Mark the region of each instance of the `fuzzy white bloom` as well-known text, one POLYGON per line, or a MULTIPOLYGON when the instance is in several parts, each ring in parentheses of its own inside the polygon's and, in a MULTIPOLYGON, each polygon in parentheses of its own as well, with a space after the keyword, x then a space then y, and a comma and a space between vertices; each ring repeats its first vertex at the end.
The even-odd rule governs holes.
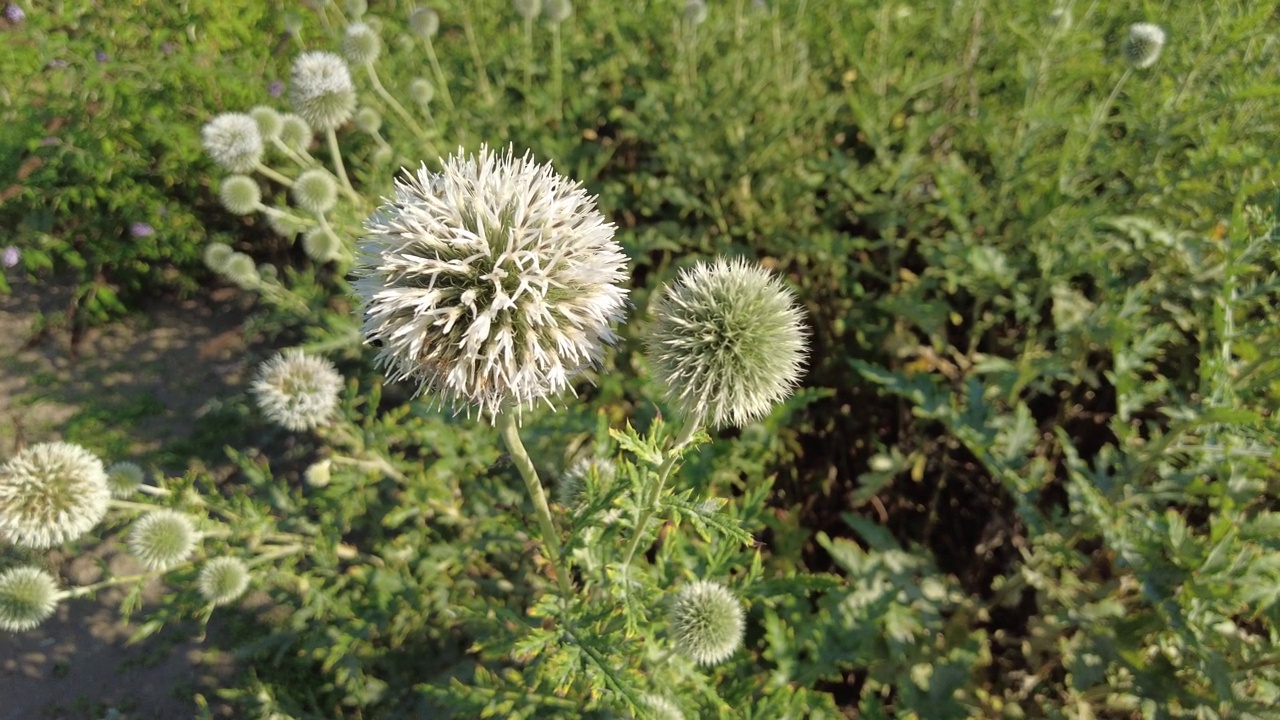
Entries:
POLYGON ((434 97, 434 87, 430 81, 422 78, 416 78, 410 84, 409 89, 410 95, 417 104, 424 106, 429 105, 434 97))
POLYGON ((309 355, 295 348, 276 355, 261 365, 252 387, 257 404, 267 418, 289 430, 304 431, 328 423, 337 405, 344 380, 333 364, 325 358, 309 355))
POLYGON ((424 39, 428 39, 433 37, 438 33, 440 23, 438 14, 433 9, 427 8, 419 8, 410 14, 408 21, 410 29, 419 36, 424 39))
POLYGON ((212 159, 223 168, 232 173, 247 173, 253 171, 261 160, 264 150, 263 140, 256 120, 248 114, 240 113, 223 113, 216 116, 203 127, 201 135, 204 146, 212 159))
POLYGON ((542 9, 543 14, 548 21, 554 24, 558 24, 568 19, 573 14, 573 8, 571 0, 543 0, 542 9))
POLYGON ((45 570, 35 567, 15 567, 0 573, 0 630, 11 632, 23 632, 34 628, 51 616, 61 596, 56 580, 45 570))
POLYGON ((513 6, 517 13, 523 18, 527 20, 531 20, 537 17, 542 11, 542 0, 513 0, 513 6))
POLYGON ((732 592, 717 582, 701 580, 683 586, 672 602, 669 619, 671 639, 680 653, 702 666, 712 666, 725 660, 741 646, 745 627, 745 620, 741 603, 732 592))
POLYGON ((1134 67, 1138 69, 1145 69, 1151 67, 1158 59, 1166 40, 1166 35, 1163 29, 1155 24, 1147 23, 1135 23, 1129 27, 1123 50, 1127 61, 1134 67))
POLYGON ((346 29, 342 45, 343 53, 347 60, 354 65, 361 66, 375 61, 379 54, 381 47, 380 39, 375 31, 368 25, 362 22, 350 24, 346 29))
POLYGON ((323 51, 311 51, 299 55, 292 67, 290 87, 290 98, 297 114, 313 127, 321 131, 334 130, 351 118, 356 106, 356 93, 348 67, 341 57, 331 52, 323 51))
POLYGON ((127 545, 131 553, 150 570, 164 570, 179 564, 189 557, 199 537, 189 517, 179 512, 167 509, 159 509, 147 513, 135 521, 127 540, 127 545))
POLYGON ((127 499, 134 496, 145 479, 145 474, 142 468, 133 462, 117 462, 107 468, 107 482, 112 497, 120 499, 127 499))
POLYGON ((720 259, 711 264, 702 263, 682 272, 677 281, 659 290, 652 304, 653 321, 646 340, 647 356, 658 379, 666 385, 667 395, 687 417, 698 417, 713 426, 742 425, 758 419, 789 394, 797 382, 806 353, 806 332, 801 322, 802 314, 789 290, 768 270, 745 261, 720 259))
POLYGON ((80 446, 63 442, 51 442, 28 446, 0 467, 0 536, 19 546, 43 549, 76 540, 99 523, 107 511, 110 495, 106 471, 101 460, 80 446))
POLYGON ((220 557, 209 560, 202 568, 197 580, 198 589, 202 596, 213 605, 218 606, 229 604, 241 596, 247 588, 250 580, 249 569, 241 559, 231 557, 220 557))
POLYGON ((224 243, 219 243, 215 242, 207 245, 203 253, 203 259, 207 267, 214 272, 221 274, 226 274, 227 264, 234 253, 234 249, 224 243))
POLYGON ((707 19, 708 13, 708 9, 705 0, 687 0, 684 9, 684 17, 686 22, 694 26, 702 24, 707 19))
POLYGON ((531 158, 497 154, 483 146, 478 157, 459 154, 449 157, 438 175, 424 168, 397 180, 394 199, 386 201, 365 223, 366 236, 359 243, 354 287, 364 319, 362 329, 367 341, 382 346, 378 358, 393 380, 415 379, 421 393, 433 393, 456 408, 489 416, 551 398, 569 387, 573 377, 602 360, 605 345, 616 340, 611 325, 624 317, 626 258, 613 238, 614 226, 605 221, 582 186, 531 158))

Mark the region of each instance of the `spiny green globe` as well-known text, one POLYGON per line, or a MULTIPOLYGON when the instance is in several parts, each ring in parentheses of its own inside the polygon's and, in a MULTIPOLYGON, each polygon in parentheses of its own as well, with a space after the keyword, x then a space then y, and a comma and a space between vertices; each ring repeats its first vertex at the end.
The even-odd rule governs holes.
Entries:
POLYGON ((332 209, 336 201, 337 186, 335 181, 329 173, 321 169, 313 168, 302 172, 295 180, 291 190, 293 198, 298 205, 309 212, 320 214, 327 212, 332 209))
POLYGON ((52 614, 60 597, 55 579, 45 570, 34 567, 15 567, 0 573, 0 630, 11 632, 21 632, 35 628, 52 614))
POLYGON ((269 106, 256 106, 249 111, 249 115, 254 119, 258 126, 259 132, 264 140, 271 140, 279 138, 283 122, 281 114, 269 106))
POLYGON ((209 560, 202 568, 198 578, 198 588, 202 596, 213 605, 217 606, 229 604, 241 596, 247 588, 250 580, 248 567, 240 559, 232 557, 222 557, 209 560))
POLYGON ((248 215, 257 210, 261 201, 261 193, 258 183, 252 178, 245 175, 230 175, 221 182, 219 197, 225 209, 236 215, 248 215))
POLYGON ((184 514, 168 509, 150 511, 136 521, 126 543, 130 552, 150 570, 164 570, 183 562, 191 553, 198 539, 198 535, 190 519, 184 514))
POLYGON ((717 582, 701 580, 684 585, 673 600, 669 614, 670 636, 678 652, 702 666, 716 665, 726 659, 741 646, 745 627, 745 621, 741 603, 733 593, 717 582))
POLYGON ((63 442, 31 444, 0 466, 0 538, 22 547, 45 549, 78 539, 99 523, 106 513, 110 498, 106 472, 100 459, 80 446, 63 442))
POLYGON ((720 259, 711 264, 701 263, 681 273, 676 282, 661 288, 652 304, 653 320, 646 335, 646 354, 656 377, 665 385, 667 395, 687 418, 696 418, 712 426, 741 426, 760 418, 791 392, 798 380, 807 350, 806 331, 792 293, 768 270, 745 261, 720 259))
POLYGON ((113 498, 122 499, 127 499, 132 497, 145 480, 145 474, 142 468, 133 462, 117 462, 107 468, 107 483, 113 498))
POLYGON ((359 22, 348 25, 342 42, 343 54, 350 63, 357 66, 362 66, 374 62, 380 53, 381 45, 380 40, 376 32, 366 23, 359 22))

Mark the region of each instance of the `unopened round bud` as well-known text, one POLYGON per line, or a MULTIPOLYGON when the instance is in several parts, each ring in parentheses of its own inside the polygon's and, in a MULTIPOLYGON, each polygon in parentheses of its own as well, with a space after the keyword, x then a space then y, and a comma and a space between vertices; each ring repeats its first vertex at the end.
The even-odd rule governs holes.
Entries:
POLYGON ((108 486, 112 497, 119 499, 128 499, 134 495, 145 479, 145 474, 141 467, 131 462, 117 462, 106 469, 108 486))
POLYGON ((374 108, 368 107, 363 107, 358 110, 354 117, 354 121, 358 129, 364 132, 372 135, 378 132, 381 126, 381 116, 374 108))
POLYGON ((328 172, 320 169, 309 169, 300 174, 295 180, 291 190, 292 196, 297 204, 304 209, 317 214, 321 214, 330 211, 336 202, 337 185, 328 172))
POLYGON ((551 23, 558 24, 566 20, 572 15, 573 11, 572 3, 568 0, 544 0, 542 9, 544 17, 551 23))
POLYGON ((358 18, 364 15, 368 10, 367 0, 346 0, 345 5, 347 13, 352 16, 358 18))
POLYGON ((353 23, 347 27, 342 44, 343 54, 351 64, 361 66, 371 63, 376 60, 380 52, 381 44, 377 33, 365 23, 353 23))
POLYGON ((434 37, 439 32, 439 16, 432 8, 419 8, 410 14, 409 19, 409 25, 412 31, 421 37, 425 39, 434 37))
POLYGON ((206 266, 211 270, 219 274, 226 274, 227 263, 235 251, 227 244, 214 242, 206 246, 203 255, 203 259, 206 266))
POLYGON ((304 480, 310 486, 320 488, 328 486, 331 481, 331 459, 325 459, 314 463, 308 467, 304 474, 304 480))
POLYGON ((393 153, 392 147, 386 145, 382 145, 375 150, 372 157, 373 163, 380 165, 384 165, 391 161, 393 153))
POLYGON ((423 78, 417 78, 411 81, 409 88, 410 95, 417 104, 425 106, 430 104, 434 96, 434 87, 431 82, 423 78))
POLYGON ((280 134, 281 141, 288 147, 296 151, 304 151, 311 144, 313 133, 311 126, 300 116, 290 113, 282 116, 282 122, 280 134))
POLYGON ((211 604, 217 606, 229 604, 241 596, 248 587, 250 577, 248 567, 240 559, 232 557, 218 557, 208 561, 201 570, 197 584, 201 595, 211 604))
POLYGON ((259 207, 261 199, 260 188, 254 179, 245 175, 232 175, 225 178, 221 184, 219 196, 222 204, 228 211, 236 215, 247 215, 255 211, 259 207))
POLYGON ((250 110, 249 115, 256 121, 261 136, 266 140, 271 140, 279 137, 281 131, 282 121, 281 115, 273 108, 266 106, 257 106, 250 110))
POLYGON ((513 0, 513 6, 517 13, 524 19, 529 20, 536 18, 541 13, 542 7, 542 0, 513 0))
POLYGON ((1127 62, 1135 68, 1142 69, 1151 67, 1158 59, 1166 40, 1166 36, 1164 30, 1158 26, 1150 23, 1136 23, 1129 27, 1128 34, 1123 48, 1127 62))
POLYGON ((129 551, 150 570, 165 570, 185 561, 191 554, 199 537, 190 519, 182 513, 167 509, 150 511, 135 522, 127 540, 129 551))
POLYGON ((703 23, 707 19, 708 9, 704 0, 687 0, 684 9, 684 17, 686 22, 692 25, 698 25, 703 23))
POLYGON ((290 98, 297 113, 313 127, 321 131, 336 129, 350 118, 356 106, 356 93, 347 65, 340 56, 328 51, 311 51, 298 56, 292 67, 290 89, 290 98))
POLYGON ((291 239, 300 233, 305 231, 310 225, 288 212, 276 211, 267 214, 268 224, 275 233, 281 237, 291 239))
POLYGON ((240 252, 233 252, 228 258, 223 266, 222 273, 226 278, 243 289, 249 290, 256 289, 261 283, 261 278, 258 272, 257 267, 252 257, 240 252))
POLYGON ((262 138, 255 120, 246 113, 223 113, 216 116, 202 128, 201 134, 203 143, 211 158, 220 166, 232 173, 244 173, 253 170, 259 162, 264 152, 262 138))
POLYGON ((336 260, 340 253, 340 243, 331 233, 320 227, 309 229, 303 236, 303 248, 308 257, 319 263, 326 263, 336 260))
POLYGON ((708 666, 717 664, 728 658, 741 646, 745 627, 745 621, 741 603, 733 593, 717 582, 701 580, 685 585, 673 600, 669 617, 671 638, 678 651, 699 665, 708 666))
POLYGON ((53 614, 60 596, 56 580, 45 570, 35 567, 16 567, 0 572, 0 630, 8 632, 23 632, 35 628, 53 614))

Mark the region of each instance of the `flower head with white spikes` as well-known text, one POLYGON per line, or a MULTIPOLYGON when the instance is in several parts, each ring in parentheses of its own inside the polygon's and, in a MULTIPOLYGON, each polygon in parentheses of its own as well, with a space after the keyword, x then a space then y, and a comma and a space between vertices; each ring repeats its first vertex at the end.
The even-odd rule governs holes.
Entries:
POLYGON ((624 317, 626 258, 613 238, 614 231, 581 185, 556 173, 549 164, 537 164, 529 154, 516 158, 510 148, 504 156, 482 147, 477 157, 457 153, 447 159, 438 175, 424 167, 397 180, 394 198, 386 201, 365 223, 366 236, 359 243, 354 287, 364 318, 362 331, 368 342, 381 345, 379 360, 393 380, 415 379, 421 393, 431 393, 458 409, 490 416, 549 399, 566 389, 574 375, 601 362, 605 345, 616 340, 611 325, 624 317))

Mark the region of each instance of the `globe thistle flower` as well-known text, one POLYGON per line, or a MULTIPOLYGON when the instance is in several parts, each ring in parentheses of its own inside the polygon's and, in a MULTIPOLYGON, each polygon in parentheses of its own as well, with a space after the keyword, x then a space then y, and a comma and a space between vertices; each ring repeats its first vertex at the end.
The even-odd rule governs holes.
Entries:
POLYGON ((280 136, 281 142, 294 151, 305 151, 310 144, 313 137, 313 130, 306 120, 291 112, 282 116, 280 136))
POLYGON ((1166 35, 1163 29, 1155 24, 1147 23, 1137 23, 1130 25, 1123 49, 1126 60, 1133 68, 1144 69, 1151 67, 1158 59, 1166 40, 1166 35))
POLYGON ((687 0, 684 9, 684 15, 685 21, 691 25, 700 25, 707 19, 708 13, 708 9, 704 0, 687 0))
POLYGON ((367 11, 367 0, 346 0, 345 5, 348 14, 358 18, 364 15, 367 11))
POLYGON ((20 262, 21 256, 19 249, 15 246, 6 246, 0 256, 0 266, 9 268, 14 267, 20 262))
POLYGON ((204 146, 215 163, 232 173, 249 173, 258 166, 264 151, 262 136, 254 118, 245 113, 223 113, 216 116, 203 127, 201 135, 204 146))
POLYGON ((649 712, 648 717, 652 720, 684 720, 685 716, 678 706, 671 700, 662 696, 651 694, 642 695, 640 704, 649 712))
POLYGON ((568 19, 572 14, 573 10, 572 3, 568 0, 543 0, 542 9, 544 15, 548 21, 554 24, 558 24, 568 19))
POLYGON ((43 569, 34 567, 17 567, 0 572, 0 630, 11 632, 22 632, 33 629, 51 616, 62 595, 53 576, 43 569))
POLYGON ((388 163, 392 160, 393 152, 392 148, 387 145, 383 145, 376 148, 372 156, 373 163, 377 165, 384 165, 388 163))
POLYGON ((259 287, 262 279, 257 266, 252 257, 240 252, 232 252, 223 266, 221 274, 235 284, 245 290, 253 290, 259 287))
POLYGON ((80 446, 63 442, 49 442, 28 446, 0 467, 0 535, 16 545, 37 549, 48 548, 78 539, 101 521, 107 511, 110 495, 106 472, 100 459, 80 446))
POLYGON ((290 98, 295 110, 310 126, 323 132, 335 129, 350 119, 356 105, 356 93, 348 67, 339 55, 325 51, 311 51, 299 55, 292 67, 290 90, 290 98))
POLYGON ((197 587, 202 596, 212 605, 219 606, 228 604, 239 598, 246 590, 250 581, 249 570, 242 560, 232 557, 218 557, 210 560, 204 564, 197 580, 197 587))
POLYGON ((337 191, 337 184, 327 171, 312 168, 302 172, 295 180, 291 190, 292 197, 299 206, 308 211, 317 214, 322 214, 332 209, 336 201, 337 191))
POLYGON ((307 354, 295 348, 276 355, 261 365, 252 387, 257 405, 268 419, 291 431, 305 431, 328 423, 338 403, 343 381, 335 366, 327 359, 307 354))
POLYGON ((410 82, 409 90, 410 95, 417 104, 424 106, 429 105, 434 97, 434 85, 428 80, 421 78, 417 78, 410 82))
POLYGON ((288 212, 277 211, 267 213, 268 224, 277 235, 284 238, 290 239, 312 227, 300 218, 288 212))
POLYGON ((361 66, 374 62, 380 53, 381 45, 379 37, 373 29, 363 22, 357 22, 347 26, 342 43, 343 54, 348 61, 354 65, 361 66))
POLYGON ((806 334, 793 295, 769 271, 741 260, 719 259, 711 264, 702 263, 682 272, 676 282, 660 290, 652 304, 653 321, 646 340, 647 354, 657 378, 665 384, 667 395, 687 417, 697 417, 712 426, 744 425, 761 417, 790 393, 797 381, 806 350, 806 334))
POLYGON ((145 474, 142 468, 133 462, 117 462, 106 469, 108 486, 111 496, 118 499, 127 499, 133 496, 145 480, 145 474))
POLYGON ((257 182, 251 177, 244 175, 231 175, 224 178, 220 186, 219 198, 224 208, 235 215, 247 215, 253 213, 260 207, 261 199, 261 191, 257 182))
POLYGON ((735 595, 721 584, 713 581, 697 581, 683 586, 672 602, 669 617, 670 635, 678 651, 699 665, 710 666, 720 663, 734 653, 742 643, 745 621, 741 603, 735 595))
POLYGON ((322 227, 315 227, 303 234, 303 250, 314 262, 325 263, 339 259, 341 255, 341 245, 338 239, 329 231, 322 227))
POLYGON ((542 0, 513 0, 513 5, 515 10, 520 16, 526 20, 531 20, 537 17, 542 11, 542 0))
POLYGON ((433 393, 454 406, 490 416, 555 396, 582 370, 601 362, 604 345, 616 340, 610 326, 624 316, 626 258, 613 238, 614 226, 606 222, 580 184, 558 175, 550 165, 536 164, 529 153, 517 160, 510 149, 503 157, 483 146, 478 157, 457 154, 447 159, 439 175, 424 167, 396 181, 395 198, 383 204, 365 223, 366 236, 360 241, 353 290, 360 300, 365 340, 382 345, 378 358, 393 380, 416 379, 419 393, 433 393))
POLYGON ((207 245, 203 253, 203 261, 208 268, 218 274, 226 275, 228 263, 234 251, 229 245, 214 242, 207 245))
POLYGON ((148 512, 135 521, 126 543, 131 553, 150 570, 165 570, 181 563, 190 556, 199 537, 189 517, 179 512, 167 509, 161 509, 148 512))
POLYGON ((600 483, 597 490, 607 492, 616 476, 616 465, 610 460, 591 457, 586 457, 578 460, 566 470, 557 488, 557 500, 567 508, 574 509, 586 502, 589 498, 588 479, 593 472, 600 483))
POLYGON ((438 32, 440 23, 438 14, 432 8, 421 8, 412 12, 409 17, 408 22, 411 30, 421 38, 426 39, 434 37, 438 32))
POLYGON ((354 120, 357 128, 363 132, 372 135, 377 133, 380 129, 382 120, 381 116, 376 109, 369 107, 362 107, 355 113, 354 120))
POLYGON ((264 140, 271 140, 279 138, 283 122, 281 114, 271 107, 261 105, 253 108, 249 111, 249 115, 253 118, 258 127, 259 133, 264 140))

